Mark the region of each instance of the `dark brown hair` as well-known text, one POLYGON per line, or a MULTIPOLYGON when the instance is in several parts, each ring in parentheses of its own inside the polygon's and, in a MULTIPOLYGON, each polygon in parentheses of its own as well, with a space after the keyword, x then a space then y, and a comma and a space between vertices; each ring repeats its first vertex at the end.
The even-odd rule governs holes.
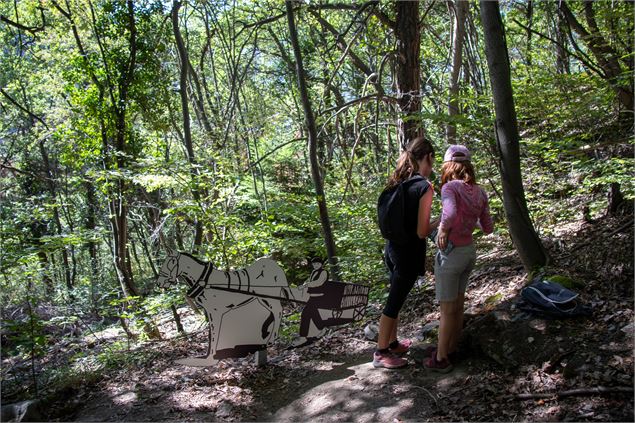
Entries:
POLYGON ((449 161, 443 163, 441 170, 441 186, 450 181, 455 180, 461 180, 469 184, 474 185, 477 183, 473 166, 470 161, 449 161))
POLYGON ((419 171, 418 161, 430 154, 434 155, 434 149, 430 141, 423 137, 417 137, 410 142, 400 156, 397 161, 396 169, 395 170, 388 180, 387 185, 388 189, 392 188, 411 177, 419 171))

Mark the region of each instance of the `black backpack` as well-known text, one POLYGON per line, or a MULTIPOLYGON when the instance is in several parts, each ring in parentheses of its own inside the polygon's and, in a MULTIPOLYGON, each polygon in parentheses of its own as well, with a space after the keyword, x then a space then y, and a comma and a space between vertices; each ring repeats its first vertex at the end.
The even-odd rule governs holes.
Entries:
POLYGON ((583 316, 587 316, 591 314, 591 309, 587 306, 583 304, 577 299, 578 294, 570 290, 555 282, 537 277, 532 282, 521 291, 521 300, 518 305, 519 309, 546 318, 561 318, 583 316))
POLYGON ((412 183, 426 179, 419 175, 415 175, 390 189, 385 189, 379 197, 377 206, 378 218, 378 224, 383 238, 398 244, 406 244, 411 237, 406 231, 405 214, 405 200, 408 188, 412 183))

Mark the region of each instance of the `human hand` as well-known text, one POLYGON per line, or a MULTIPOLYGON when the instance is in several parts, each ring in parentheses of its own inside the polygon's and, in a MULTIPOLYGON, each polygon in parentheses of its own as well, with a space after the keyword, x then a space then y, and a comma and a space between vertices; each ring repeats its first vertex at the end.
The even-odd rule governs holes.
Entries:
POLYGON ((440 250, 445 250, 447 246, 448 240, 448 232, 444 229, 439 228, 438 234, 437 237, 437 246, 438 246, 440 250))

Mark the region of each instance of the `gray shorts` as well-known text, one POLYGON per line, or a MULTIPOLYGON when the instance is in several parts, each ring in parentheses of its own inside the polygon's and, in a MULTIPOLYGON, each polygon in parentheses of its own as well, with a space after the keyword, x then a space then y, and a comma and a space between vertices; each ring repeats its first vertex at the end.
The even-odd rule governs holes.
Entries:
POLYGON ((474 245, 472 244, 465 246, 455 247, 447 254, 441 251, 437 252, 435 259, 434 273, 435 277, 436 297, 436 301, 453 301, 457 299, 459 294, 465 292, 468 284, 468 278, 475 265, 476 259, 476 251, 474 245))

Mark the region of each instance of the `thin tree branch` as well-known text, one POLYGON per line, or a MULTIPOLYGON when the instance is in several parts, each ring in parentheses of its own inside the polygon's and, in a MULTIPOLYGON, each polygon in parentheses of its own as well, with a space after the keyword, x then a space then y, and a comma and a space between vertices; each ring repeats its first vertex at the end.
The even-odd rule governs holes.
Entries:
POLYGON ((21 30, 32 33, 34 35, 44 30, 46 22, 45 23, 43 11, 42 14, 42 20, 43 18, 42 26, 31 27, 21 24, 18 22, 13 21, 5 16, 0 14, 0 21, 4 22, 9 25, 21 30))
POLYGON ((377 17, 379 21, 394 31, 396 28, 396 22, 392 20, 385 14, 381 11, 379 9, 375 8, 374 12, 373 10, 373 14, 377 17))
POLYGON ((20 104, 5 91, 4 89, 0 88, 0 92, 13 104, 19 108, 22 111, 28 114, 28 115, 42 123, 47 129, 51 129, 49 127, 44 120, 20 104))
POLYGON ((10 171, 18 173, 29 176, 29 177, 45 181, 49 180, 49 178, 45 177, 33 172, 26 171, 4 163, 0 163, 0 168, 9 170, 10 171))
POLYGON ((89 71, 90 76, 93 82, 97 87, 100 92, 104 92, 103 86, 99 79, 97 78, 96 73, 93 68, 79 36, 78 30, 75 22, 71 14, 70 8, 69 4, 69 11, 64 10, 55 0, 51 0, 52 3, 57 10, 64 16, 65 16, 70 23, 74 38, 81 55, 84 60, 87 67, 89 71))
POLYGON ((602 70, 596 67, 593 63, 589 62, 588 58, 577 54, 569 50, 565 45, 550 37, 524 25, 516 19, 511 20, 522 28, 543 38, 562 48, 570 55, 581 61, 581 62, 591 70, 596 73, 601 77, 604 78, 606 77, 602 70))
POLYGON ((308 139, 305 137, 301 137, 299 138, 295 138, 291 140, 282 143, 278 145, 263 155, 256 161, 249 164, 249 166, 244 169, 245 173, 249 171, 254 167, 257 166, 268 157, 283 147, 298 141, 305 141, 308 139))
MULTIPOLYGON (((317 19, 319 23, 335 37, 338 48, 343 52, 343 56, 349 55, 354 65, 364 73, 369 78, 373 73, 369 66, 361 60, 351 48, 352 44, 356 37, 354 36, 352 40, 347 44, 340 33, 327 21, 316 12, 316 11, 309 9, 309 12, 317 19)), ((377 91, 383 92, 379 86, 377 91)))
POLYGON ((245 30, 254 27, 258 27, 264 25, 268 23, 274 22, 282 18, 286 17, 286 12, 280 14, 263 19, 259 21, 247 24, 247 23, 242 22, 238 21, 237 23, 242 23, 243 25, 241 29, 236 33, 236 37, 237 37, 245 30))
POLYGON ((553 398, 560 398, 572 396, 579 396, 594 395, 612 393, 618 393, 633 394, 633 388, 627 387, 609 387, 597 386, 599 387, 587 388, 582 388, 556 392, 554 393, 529 393, 506 396, 520 400, 542 399, 553 398))
POLYGON ((361 103, 377 98, 391 104, 396 104, 398 100, 396 97, 374 94, 364 96, 350 101, 341 105, 335 106, 325 110, 318 114, 318 116, 321 116, 333 111, 333 110, 337 110, 338 114, 345 109, 356 104, 361 103))

